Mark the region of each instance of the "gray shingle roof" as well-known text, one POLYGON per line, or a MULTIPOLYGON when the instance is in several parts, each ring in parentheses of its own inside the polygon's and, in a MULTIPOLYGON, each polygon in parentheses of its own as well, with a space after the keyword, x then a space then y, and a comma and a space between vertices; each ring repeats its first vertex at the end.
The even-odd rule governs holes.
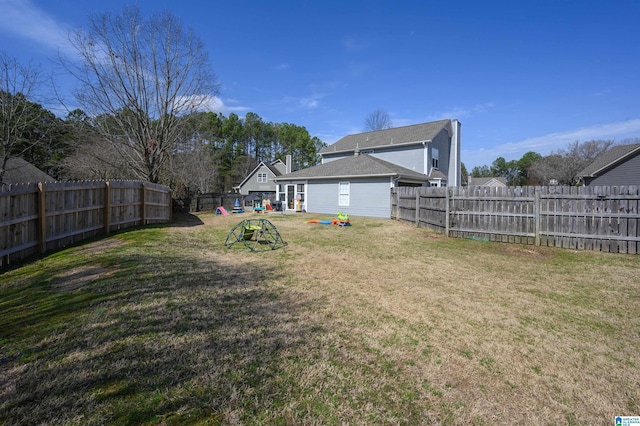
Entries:
POLYGON ((271 164, 263 163, 275 176, 280 176, 282 173, 277 169, 275 165, 271 164))
POLYGON ((640 150, 640 144, 631 144, 627 145, 619 145, 611 147, 610 149, 599 156, 590 164, 578 174, 578 177, 593 177, 597 176, 597 173, 614 165, 640 150))
POLYGON ((16 157, 7 159, 6 170, 3 179, 3 184, 7 185, 9 184, 28 183, 51 182, 55 181, 55 179, 22 158, 16 157))
POLYGON ((506 187, 507 182, 505 177, 500 176, 496 177, 471 177, 470 175, 469 180, 469 185, 476 186, 483 186, 488 184, 492 181, 496 181, 501 183, 505 185, 506 187))
POLYGON ((427 176, 423 174, 397 165, 369 155, 362 154, 357 156, 352 156, 328 162, 280 176, 274 180, 278 181, 300 179, 316 179, 358 177, 383 176, 399 177, 406 179, 427 181, 427 176))
POLYGON ((441 171, 437 169, 434 169, 432 168, 429 174, 429 178, 436 179, 447 179, 447 176, 441 171))
POLYGON ((321 150, 319 154, 329 154, 335 152, 353 151, 357 147, 361 150, 384 146, 397 145, 421 142, 431 140, 445 127, 450 126, 451 120, 446 119, 433 122, 419 124, 376 131, 356 134, 346 136, 321 150))

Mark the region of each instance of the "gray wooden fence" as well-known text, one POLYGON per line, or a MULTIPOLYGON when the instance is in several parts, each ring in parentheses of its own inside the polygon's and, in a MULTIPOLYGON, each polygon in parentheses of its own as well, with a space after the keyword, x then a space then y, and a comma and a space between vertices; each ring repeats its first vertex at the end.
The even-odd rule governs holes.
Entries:
POLYGON ((40 253, 57 249, 90 237, 133 226, 154 223, 169 222, 172 217, 172 202, 170 189, 165 186, 138 181, 85 181, 81 182, 61 182, 14 185, 0 193, 0 267, 4 267, 13 262, 40 253))
POLYGON ((486 239, 492 241, 555 247, 635 254, 640 253, 640 195, 638 186, 600 187, 488 187, 474 186, 472 187, 426 188, 401 187, 392 189, 391 217, 395 219, 414 223, 418 226, 426 227, 453 237, 486 239))

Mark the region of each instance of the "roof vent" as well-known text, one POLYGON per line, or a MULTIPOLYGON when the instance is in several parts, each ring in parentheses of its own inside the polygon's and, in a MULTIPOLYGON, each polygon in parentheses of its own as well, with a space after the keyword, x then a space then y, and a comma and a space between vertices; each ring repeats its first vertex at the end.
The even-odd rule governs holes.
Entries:
POLYGON ((355 149, 354 150, 354 157, 358 157, 360 154, 360 150, 358 144, 357 144, 355 149))

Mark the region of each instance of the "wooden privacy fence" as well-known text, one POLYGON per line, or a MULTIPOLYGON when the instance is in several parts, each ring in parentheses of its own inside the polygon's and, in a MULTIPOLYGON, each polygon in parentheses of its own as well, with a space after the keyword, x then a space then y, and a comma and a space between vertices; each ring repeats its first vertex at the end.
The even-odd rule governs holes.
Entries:
POLYGON ((155 223, 170 222, 172 213, 171 190, 167 187, 142 181, 85 181, 81 182, 60 182, 12 185, 10 189, 0 192, 0 267, 35 254, 57 249, 90 237, 133 226, 155 223))
POLYGON ((391 218, 414 223, 418 226, 429 228, 453 237, 485 239, 491 241, 610 252, 636 254, 640 253, 640 195, 638 186, 559 187, 455 187, 447 188, 401 187, 392 189, 391 218))

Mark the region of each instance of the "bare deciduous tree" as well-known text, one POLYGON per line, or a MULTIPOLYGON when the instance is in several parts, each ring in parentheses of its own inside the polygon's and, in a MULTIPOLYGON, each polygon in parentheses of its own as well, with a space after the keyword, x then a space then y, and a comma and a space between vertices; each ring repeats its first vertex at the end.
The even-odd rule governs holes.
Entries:
POLYGON ((202 139, 194 135, 180 143, 176 151, 172 153, 169 160, 163 168, 163 174, 173 190, 177 198, 189 195, 196 192, 203 193, 210 192, 214 188, 217 172, 214 163, 213 149, 202 139))
POLYGON ((383 130, 388 129, 393 127, 393 124, 389 115, 386 111, 378 107, 365 118, 364 127, 364 131, 372 131, 383 130))
POLYGON ((608 150, 615 142, 611 140, 594 140, 583 142, 576 141, 568 144, 566 149, 560 149, 551 153, 549 156, 543 157, 534 163, 531 168, 534 176, 542 183, 547 184, 552 180, 556 180, 560 185, 576 185, 578 174, 598 156, 608 150))
POLYGON ((39 70, 35 66, 22 64, 15 58, 10 56, 4 52, 0 52, 0 184, 2 184, 8 159, 13 156, 19 156, 24 149, 32 144, 37 143, 37 139, 24 140, 23 135, 32 126, 41 118, 32 110, 30 100, 41 83, 39 70))
POLYGON ((180 139, 185 116, 203 107, 217 92, 218 87, 200 38, 190 30, 184 28, 176 17, 165 11, 143 19, 137 7, 127 7, 118 16, 107 13, 91 17, 86 32, 81 29, 71 35, 69 39, 82 61, 62 59, 66 68, 81 84, 75 94, 80 106, 92 119, 94 129, 115 147, 130 169, 137 176, 155 183, 159 181, 161 169, 169 153, 180 139))

